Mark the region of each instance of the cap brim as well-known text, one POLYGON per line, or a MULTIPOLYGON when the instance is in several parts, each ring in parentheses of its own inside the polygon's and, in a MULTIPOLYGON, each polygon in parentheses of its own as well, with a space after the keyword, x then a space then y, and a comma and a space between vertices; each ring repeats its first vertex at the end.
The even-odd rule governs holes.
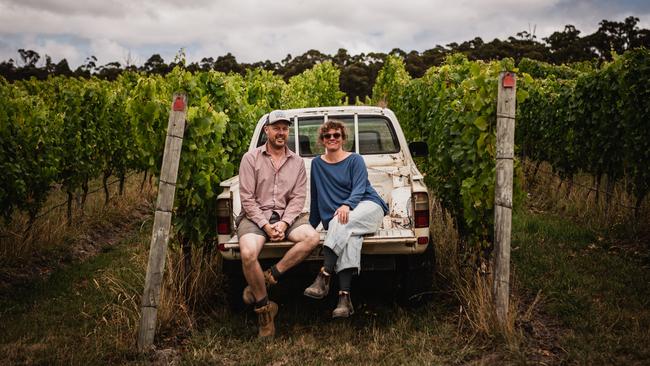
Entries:
POLYGON ((291 120, 279 119, 280 120, 276 120, 272 122, 268 122, 267 125, 270 125, 282 122, 286 123, 290 125, 292 124, 292 122, 291 120))

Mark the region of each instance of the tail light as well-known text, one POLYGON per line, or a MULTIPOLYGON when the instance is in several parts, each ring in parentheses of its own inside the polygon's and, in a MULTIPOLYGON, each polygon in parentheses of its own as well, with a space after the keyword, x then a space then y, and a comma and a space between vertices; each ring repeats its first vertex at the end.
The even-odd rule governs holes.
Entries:
POLYGON ((231 203, 230 199, 219 199, 217 202, 217 234, 224 235, 232 233, 231 211, 231 203))
POLYGON ((412 197, 414 213, 414 228, 424 228, 429 226, 429 205, 428 194, 423 192, 414 193, 412 197))

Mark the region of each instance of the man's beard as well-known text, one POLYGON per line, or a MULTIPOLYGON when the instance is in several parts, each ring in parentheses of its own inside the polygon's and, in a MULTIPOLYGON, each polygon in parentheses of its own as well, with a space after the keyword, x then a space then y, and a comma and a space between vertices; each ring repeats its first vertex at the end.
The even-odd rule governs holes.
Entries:
POLYGON ((286 145, 286 141, 287 141, 285 137, 282 138, 283 141, 282 144, 278 144, 277 141, 278 137, 277 137, 273 139, 270 139, 269 137, 269 142, 272 147, 277 148, 282 148, 286 145))

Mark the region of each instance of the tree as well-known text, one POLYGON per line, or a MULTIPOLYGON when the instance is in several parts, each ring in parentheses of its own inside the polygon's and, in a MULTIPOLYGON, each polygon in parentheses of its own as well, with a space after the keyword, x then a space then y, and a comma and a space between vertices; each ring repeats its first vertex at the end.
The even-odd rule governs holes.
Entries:
POLYGON ((213 69, 219 71, 226 73, 235 72, 233 73, 238 73, 243 75, 245 72, 245 68, 237 62, 236 57, 230 53, 223 56, 219 56, 214 63, 213 69))
POLYGON ((165 62, 163 58, 158 54, 154 54, 145 62, 141 70, 147 73, 159 74, 163 75, 169 72, 170 70, 168 66, 165 62))
POLYGON ((66 59, 65 58, 60 61, 56 65, 54 69, 54 75, 70 76, 73 74, 71 69, 70 68, 66 59))
POLYGON ((97 59, 95 56, 91 56, 86 58, 85 63, 81 65, 74 71, 74 75, 80 77, 90 78, 92 73, 97 69, 97 65, 96 64, 97 59))
POLYGON ((19 49, 18 51, 20 55, 23 65, 23 67, 35 67, 37 62, 40 58, 40 55, 35 51, 31 50, 19 49))
POLYGON ((277 71, 284 76, 282 77, 287 81, 293 76, 300 74, 306 70, 311 69, 315 65, 330 60, 331 57, 320 52, 312 49, 302 55, 292 59, 290 54, 282 61, 280 70, 277 71))
POLYGON ((99 67, 97 74, 97 76, 103 79, 111 80, 116 80, 117 78, 123 71, 119 62, 111 62, 99 67))
POLYGON ((601 60, 611 60, 612 56, 612 51, 621 54, 629 49, 643 46, 650 47, 650 39, 648 30, 640 30, 637 26, 640 18, 629 16, 622 22, 604 20, 599 23, 600 27, 595 33, 585 37, 589 45, 594 48, 601 60))
POLYGON ((579 36, 580 32, 572 25, 566 25, 563 32, 555 32, 548 37, 544 39, 549 46, 551 54, 551 62, 560 64, 563 63, 583 61, 592 59, 597 56, 589 46, 586 40, 579 36))

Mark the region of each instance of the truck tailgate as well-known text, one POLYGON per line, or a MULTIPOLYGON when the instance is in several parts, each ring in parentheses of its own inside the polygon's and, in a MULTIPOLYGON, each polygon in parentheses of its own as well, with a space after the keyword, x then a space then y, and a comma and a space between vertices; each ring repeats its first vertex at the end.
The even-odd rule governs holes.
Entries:
MULTIPOLYGON (((419 251, 416 238, 412 229, 381 229, 372 234, 365 235, 363 241, 362 254, 395 254, 396 251, 405 254, 419 251)), ((264 245, 259 258, 269 258, 276 257, 279 252, 284 252, 295 244, 291 241, 269 242, 264 245)), ((239 258, 239 247, 237 234, 229 239, 220 249, 224 252, 228 253, 227 257, 239 258)), ((320 257, 320 246, 315 253, 308 259, 316 259, 320 257)), ((320 234, 321 238, 320 243, 322 245, 326 232, 321 230, 320 234)))

